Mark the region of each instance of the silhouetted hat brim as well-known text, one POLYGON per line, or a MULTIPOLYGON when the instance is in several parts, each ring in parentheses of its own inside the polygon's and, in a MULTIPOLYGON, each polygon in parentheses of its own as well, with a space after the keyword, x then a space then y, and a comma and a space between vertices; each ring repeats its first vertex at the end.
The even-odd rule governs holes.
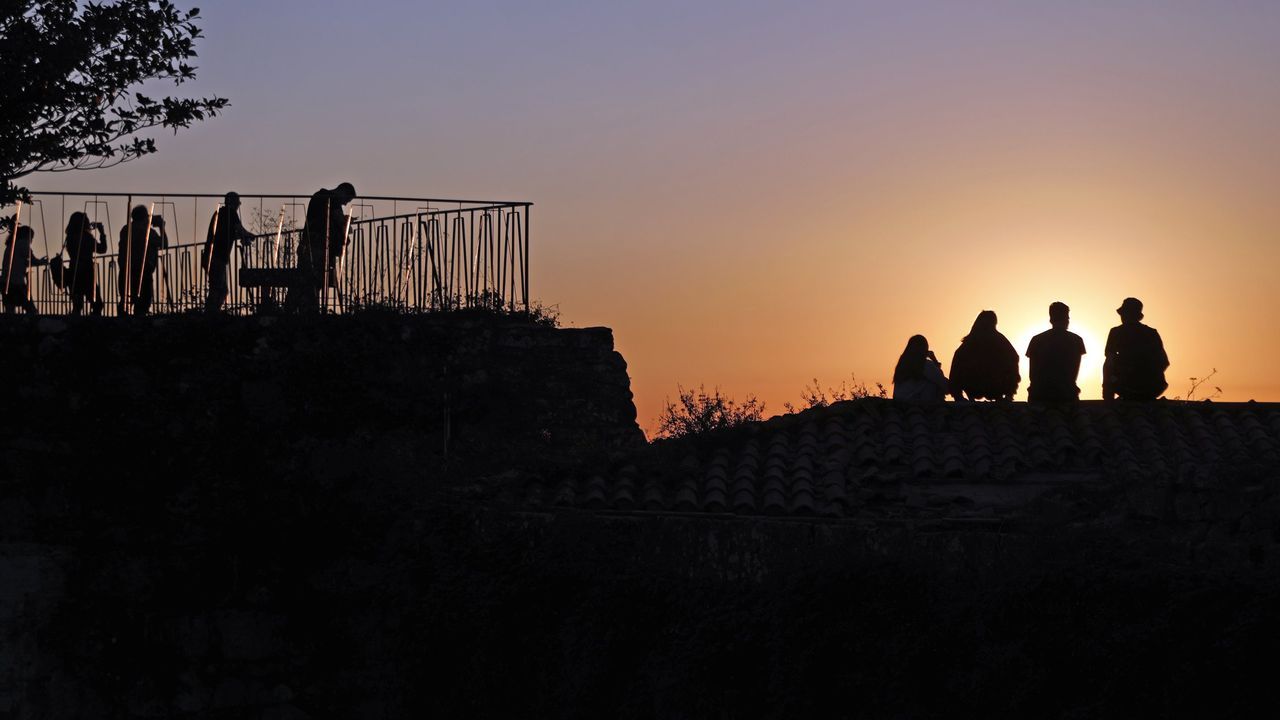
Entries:
POLYGON ((1116 309, 1116 313, 1123 315, 1129 312, 1143 313, 1143 303, 1135 298, 1126 298, 1120 307, 1116 309))

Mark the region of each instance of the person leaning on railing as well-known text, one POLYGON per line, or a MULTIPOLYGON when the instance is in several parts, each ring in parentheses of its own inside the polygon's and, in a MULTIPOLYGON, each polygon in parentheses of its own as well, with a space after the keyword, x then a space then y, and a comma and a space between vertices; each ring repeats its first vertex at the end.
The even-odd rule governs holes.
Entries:
POLYGON ((208 276, 208 292, 206 302, 206 312, 215 313, 221 310, 229 292, 228 271, 232 250, 237 239, 246 244, 252 242, 256 237, 243 227, 239 213, 241 201, 237 193, 230 192, 225 195, 223 206, 216 211, 211 218, 201 256, 201 263, 208 276))
POLYGON ((344 212, 344 207, 356 197, 356 191, 352 183, 344 182, 333 189, 322 189, 313 194, 307 206, 306 220, 298 250, 298 268, 302 276, 302 286, 291 291, 289 304, 306 309, 317 309, 322 288, 326 290, 333 284, 334 271, 345 247, 348 218, 344 212))
POLYGON ((950 390, 956 401, 985 399, 996 400, 1012 400, 1020 381, 1018 353, 1004 335, 997 330, 998 319, 994 311, 984 310, 976 317, 969 334, 965 336, 953 355, 950 376, 950 390))

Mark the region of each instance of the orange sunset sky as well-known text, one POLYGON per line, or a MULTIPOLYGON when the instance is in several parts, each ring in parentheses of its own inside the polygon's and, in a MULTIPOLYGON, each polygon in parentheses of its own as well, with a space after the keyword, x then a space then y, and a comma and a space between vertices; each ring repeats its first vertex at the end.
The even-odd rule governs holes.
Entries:
POLYGON ((1064 300, 1089 351, 1080 379, 1084 398, 1098 398, 1102 344, 1124 296, 1139 296, 1171 355, 1170 395, 1185 394, 1189 378, 1217 369, 1223 400, 1280 400, 1276 315, 1280 302, 1280 4, 1269 2, 1004 2, 528 4, 481 2, 451 7, 405 2, 371 2, 357 15, 338 2, 205 3, 199 79, 181 91, 230 97, 227 114, 174 137, 160 133, 160 154, 115 170, 28 178, 34 190, 309 192, 350 179, 365 194, 531 200, 533 295, 560 308, 565 324, 611 326, 630 369, 642 426, 649 432, 677 384, 717 386, 737 398, 754 393, 776 413, 816 376, 827 386, 849 377, 886 382, 909 335, 925 334, 945 366, 980 309, 996 310, 1002 330, 1022 353, 1030 336, 1047 326, 1047 304, 1064 300))

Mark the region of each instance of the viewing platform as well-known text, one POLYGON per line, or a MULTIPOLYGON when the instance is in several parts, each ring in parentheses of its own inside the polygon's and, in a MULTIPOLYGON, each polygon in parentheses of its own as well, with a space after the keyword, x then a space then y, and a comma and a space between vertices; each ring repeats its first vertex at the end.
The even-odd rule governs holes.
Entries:
MULTIPOLYGON (((347 219, 344 250, 319 304, 323 312, 340 313, 355 307, 380 306, 409 312, 482 306, 495 309, 522 310, 529 309, 530 202, 378 196, 359 196, 346 207, 347 219)), ((105 228, 107 252, 94 254, 95 273, 105 315, 118 315, 121 305, 119 242, 132 208, 141 206, 166 226, 168 243, 158 254, 151 313, 181 313, 203 308, 209 284, 209 268, 200 262, 212 215, 222 206, 223 194, 153 193, 33 192, 31 201, 5 210, 6 218, 18 213, 19 225, 35 230, 32 250, 37 258, 67 257, 65 232, 69 216, 78 211, 105 228)), ((310 193, 241 194, 240 216, 246 230, 258 237, 252 244, 236 243, 228 269, 230 290, 225 311, 246 315, 262 305, 278 304, 284 299, 241 282, 241 272, 248 269, 283 270, 296 267, 310 193)), ((29 269, 28 284, 31 300, 42 315, 70 314, 73 305, 67 291, 56 286, 48 265, 37 265, 29 269)))

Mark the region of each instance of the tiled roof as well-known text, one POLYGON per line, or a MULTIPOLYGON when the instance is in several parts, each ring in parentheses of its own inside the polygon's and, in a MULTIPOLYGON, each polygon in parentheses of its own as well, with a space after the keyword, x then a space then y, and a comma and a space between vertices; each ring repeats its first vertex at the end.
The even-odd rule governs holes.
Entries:
POLYGON ((912 405, 885 400, 869 399, 842 403, 699 438, 658 443, 618 469, 587 477, 532 481, 525 487, 524 502, 537 507, 599 510, 844 517, 868 510, 887 497, 899 504, 940 502, 936 496, 912 497, 912 486, 951 486, 953 501, 964 504, 975 493, 1017 494, 1018 487, 1106 478, 1169 478, 1178 482, 1211 483, 1224 467, 1280 468, 1280 405, 1248 403, 1082 403, 1060 406, 1007 403, 912 405))

